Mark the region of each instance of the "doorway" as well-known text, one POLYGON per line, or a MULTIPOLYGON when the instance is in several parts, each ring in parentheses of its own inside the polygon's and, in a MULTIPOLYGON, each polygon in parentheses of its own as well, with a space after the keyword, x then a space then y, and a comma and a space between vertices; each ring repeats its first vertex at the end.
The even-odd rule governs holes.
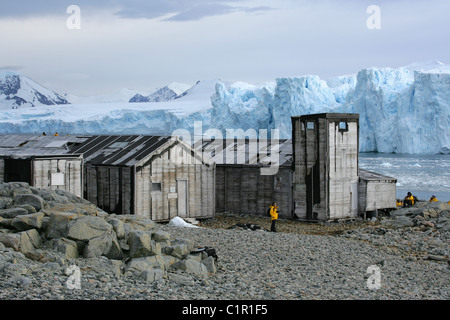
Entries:
POLYGON ((184 179, 177 179, 177 188, 178 208, 178 216, 183 217, 188 217, 188 181, 184 179))
POLYGON ((28 159, 4 159, 4 170, 5 174, 4 181, 7 182, 25 182, 29 184, 29 185, 33 185, 32 180, 32 161, 28 159))

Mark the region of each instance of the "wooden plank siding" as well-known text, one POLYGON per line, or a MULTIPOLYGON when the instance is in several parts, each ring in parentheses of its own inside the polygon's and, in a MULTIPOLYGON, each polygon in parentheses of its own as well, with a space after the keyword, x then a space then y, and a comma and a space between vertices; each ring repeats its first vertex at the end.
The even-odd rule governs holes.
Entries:
POLYGON ((331 220, 356 217, 358 213, 358 181, 359 115, 353 114, 325 113, 292 118, 293 130, 293 161, 294 165, 293 184, 294 210, 296 217, 303 220, 331 220))
POLYGON ((131 185, 132 183, 132 176, 131 169, 130 167, 96 166, 86 165, 84 170, 85 174, 84 198, 93 203, 106 212, 120 214, 132 214, 133 212, 132 203, 133 205, 132 197, 133 197, 131 185))
POLYGON ((330 219, 337 219, 353 217, 357 216, 357 206, 352 208, 352 196, 357 197, 357 194, 353 195, 354 186, 358 184, 358 152, 357 148, 358 144, 358 124, 355 122, 347 122, 348 130, 344 132, 340 131, 336 121, 328 123, 329 159, 329 213, 328 215, 330 219))
POLYGON ((177 139, 173 139, 169 137, 147 136, 96 136, 91 138, 85 143, 78 146, 74 151, 83 152, 86 158, 84 191, 86 199, 108 212, 120 214, 133 214, 150 218, 155 221, 165 221, 177 216, 202 218, 214 216, 215 210, 214 192, 215 174, 215 166, 213 162, 204 161, 186 144, 177 139), (186 182, 185 191, 186 207, 182 209, 178 197, 178 189, 186 182))
POLYGON ((216 165, 216 212, 223 212, 258 215, 265 216, 268 208, 272 202, 277 202, 280 209, 280 218, 292 218, 292 170, 288 167, 280 167, 277 175, 261 175, 260 166, 222 165, 216 165))
POLYGON ((360 169, 359 176, 358 190, 359 196, 358 200, 359 208, 358 207, 359 214, 365 216, 367 212, 376 212, 380 209, 389 209, 396 208, 396 183, 397 179, 391 177, 365 170, 360 169))
POLYGON ((166 221, 176 216, 196 218, 206 218, 214 216, 215 212, 214 192, 215 170, 215 164, 206 164, 194 159, 190 149, 183 145, 176 143, 170 146, 165 145, 154 153, 158 155, 143 159, 137 166, 136 177, 136 209, 135 214, 151 218, 156 221, 166 221), (181 192, 185 192, 186 198, 186 208, 182 208, 179 201, 185 201, 179 198, 185 195, 181 192), (161 190, 153 190, 152 184, 161 184, 161 190), (186 184, 182 191, 181 189, 184 183, 186 184))

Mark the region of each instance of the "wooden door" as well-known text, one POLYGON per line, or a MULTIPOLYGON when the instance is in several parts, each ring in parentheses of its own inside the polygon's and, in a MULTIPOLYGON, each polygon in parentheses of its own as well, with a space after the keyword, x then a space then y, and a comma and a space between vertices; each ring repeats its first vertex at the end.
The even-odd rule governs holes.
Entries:
POLYGON ((178 216, 183 217, 188 217, 188 189, 187 180, 177 180, 177 187, 178 207, 178 216))
POLYGON ((351 184, 351 215, 352 217, 356 217, 358 213, 358 183, 356 182, 351 184))

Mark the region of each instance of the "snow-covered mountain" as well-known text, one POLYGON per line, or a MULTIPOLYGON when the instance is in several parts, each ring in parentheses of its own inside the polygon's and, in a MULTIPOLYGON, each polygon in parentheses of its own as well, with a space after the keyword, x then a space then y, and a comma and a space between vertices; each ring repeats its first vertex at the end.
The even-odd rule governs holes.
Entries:
POLYGON ((203 133, 209 128, 220 129, 226 137, 226 129, 279 129, 281 138, 291 138, 291 116, 323 112, 347 112, 360 114, 360 151, 365 152, 429 153, 450 152, 450 66, 436 61, 397 68, 366 68, 354 74, 323 80, 316 76, 306 76, 277 79, 273 82, 256 85, 240 82, 227 82, 220 80, 201 81, 175 99, 167 101, 143 103, 73 104, 68 112, 63 107, 51 106, 0 111, 0 133, 35 133, 56 131, 60 133, 132 134, 171 134, 177 129, 186 129, 193 133, 195 121, 201 121, 203 133))
POLYGON ((6 71, 0 71, 0 110, 11 109, 16 109, 30 107, 34 107, 37 105, 55 105, 68 104, 68 102, 65 98, 54 92, 40 85, 26 76, 14 72, 6 71))
MULTIPOLYGON (((137 90, 125 88, 119 91, 109 94, 96 95, 92 96, 78 96, 70 94, 64 94, 64 97, 72 104, 80 104, 101 103, 125 103, 129 102, 131 98, 138 94, 144 93, 137 90)), ((143 94, 149 94, 148 92, 143 94)))
POLYGON ((174 100, 175 99, 187 91, 191 86, 185 84, 177 83, 173 83, 163 87, 159 89, 147 96, 144 96, 138 93, 129 100, 130 103, 141 102, 158 102, 174 100))

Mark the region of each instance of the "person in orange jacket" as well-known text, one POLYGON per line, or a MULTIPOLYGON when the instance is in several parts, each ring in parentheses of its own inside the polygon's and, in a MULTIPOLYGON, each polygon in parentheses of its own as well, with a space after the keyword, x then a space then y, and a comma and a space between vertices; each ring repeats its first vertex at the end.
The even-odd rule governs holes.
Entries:
POLYGON ((430 202, 437 202, 438 201, 435 195, 432 195, 432 196, 429 201, 430 202))
POLYGON ((276 232, 276 222, 278 219, 278 206, 276 202, 273 202, 271 206, 270 207, 270 215, 272 223, 271 226, 271 230, 272 232, 276 232))

